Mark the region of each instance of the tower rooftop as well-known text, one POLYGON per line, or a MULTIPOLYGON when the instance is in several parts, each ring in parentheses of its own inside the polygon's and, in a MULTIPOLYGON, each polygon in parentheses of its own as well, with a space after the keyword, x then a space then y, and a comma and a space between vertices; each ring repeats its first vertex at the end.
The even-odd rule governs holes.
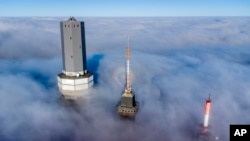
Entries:
POLYGON ((67 21, 77 21, 72 15, 67 21))

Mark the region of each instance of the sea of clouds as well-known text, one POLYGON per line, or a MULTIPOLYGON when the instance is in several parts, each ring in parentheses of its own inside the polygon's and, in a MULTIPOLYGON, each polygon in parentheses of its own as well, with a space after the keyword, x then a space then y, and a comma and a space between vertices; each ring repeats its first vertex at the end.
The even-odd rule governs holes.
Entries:
POLYGON ((77 17, 78 20, 85 21, 85 28, 88 68, 95 76, 95 86, 88 91, 89 95, 75 102, 65 101, 61 98, 57 86, 56 75, 62 71, 60 27, 59 21, 68 19, 65 17, 55 18, 31 17, 8 18, 3 16, 0 20, 0 141, 70 141, 118 141, 137 140, 150 141, 154 140, 163 141, 189 141, 193 140, 203 121, 205 100, 211 92, 212 106, 210 120, 210 133, 220 141, 229 141, 229 124, 250 124, 250 17, 176 17, 142 18, 105 18, 77 17), (124 75, 125 65, 125 52, 127 41, 126 36, 130 35, 131 57, 131 69, 133 73, 132 89, 136 94, 136 99, 140 104, 139 110, 134 120, 127 120, 119 117, 116 112, 116 106, 124 89, 125 79, 124 75))

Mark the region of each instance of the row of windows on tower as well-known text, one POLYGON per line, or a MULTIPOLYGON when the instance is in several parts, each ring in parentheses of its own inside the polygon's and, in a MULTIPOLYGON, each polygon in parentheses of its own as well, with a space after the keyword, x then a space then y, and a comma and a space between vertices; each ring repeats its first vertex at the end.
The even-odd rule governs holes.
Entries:
POLYGON ((129 112, 134 113, 135 113, 135 110, 119 110, 119 112, 124 112, 131 113, 129 112))
MULTIPOLYGON (((77 24, 77 27, 79 27, 79 24, 77 24)), ((76 27, 76 25, 73 25, 73 27, 76 27)), ((66 23, 65 26, 66 27, 67 27, 66 23)), ((70 27, 70 25, 67 26, 70 27)))

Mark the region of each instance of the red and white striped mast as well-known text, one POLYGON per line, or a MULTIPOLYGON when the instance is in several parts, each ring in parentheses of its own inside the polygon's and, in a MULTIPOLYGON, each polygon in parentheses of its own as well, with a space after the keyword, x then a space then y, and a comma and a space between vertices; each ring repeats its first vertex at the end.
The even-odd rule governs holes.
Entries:
POLYGON ((207 132, 209 124, 209 119, 210 115, 211 105, 212 99, 211 101, 210 94, 208 99, 206 99, 205 108, 204 122, 203 125, 203 132, 207 132))
POLYGON ((131 92, 131 88, 130 75, 130 48, 129 41, 129 37, 128 35, 128 39, 126 53, 126 87, 125 91, 127 92, 131 92))

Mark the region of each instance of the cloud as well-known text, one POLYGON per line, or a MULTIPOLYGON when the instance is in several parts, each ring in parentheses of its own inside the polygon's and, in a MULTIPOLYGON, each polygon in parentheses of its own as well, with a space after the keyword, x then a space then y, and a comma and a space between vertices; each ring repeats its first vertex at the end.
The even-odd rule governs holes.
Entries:
POLYGON ((16 19, 8 18, 1 18, 0 21, 0 59, 10 58, 14 59, 35 58, 51 58, 61 53, 60 46, 60 29, 57 28, 59 25, 58 21, 44 20, 40 20, 38 21, 27 18, 20 18, 16 19))
POLYGON ((199 128, 199 124, 203 122, 204 102, 210 92, 212 93, 212 106, 210 123, 212 136, 218 136, 220 140, 225 141, 229 140, 229 124, 249 124, 250 120, 248 107, 250 75, 249 64, 250 60, 249 41, 249 18, 239 17, 230 18, 216 17, 191 17, 173 18, 77 18, 85 21, 88 62, 88 68, 98 77, 95 79, 96 85, 88 91, 90 95, 75 102, 65 101, 60 98, 60 94, 57 88, 56 75, 61 72, 62 65, 61 56, 59 21, 67 18, 0 18, 0 25, 0 97, 0 139, 9 141, 16 140, 23 141, 42 140, 72 140, 76 141, 89 140, 97 141, 102 140, 116 141, 135 140, 164 140, 175 141, 192 140, 199 128), (116 113, 116 107, 124 87, 124 71, 126 38, 127 34, 131 36, 131 67, 133 74, 132 88, 136 94, 136 99, 140 103, 139 112, 134 120, 121 119, 116 113))

